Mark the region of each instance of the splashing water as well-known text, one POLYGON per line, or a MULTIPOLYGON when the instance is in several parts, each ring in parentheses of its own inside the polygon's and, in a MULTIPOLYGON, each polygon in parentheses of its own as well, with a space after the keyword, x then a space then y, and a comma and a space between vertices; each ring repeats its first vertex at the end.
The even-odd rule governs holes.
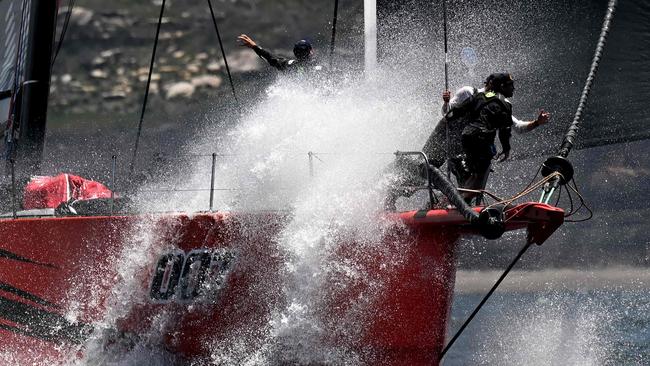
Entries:
MULTIPOLYGON (((240 124, 218 142, 232 158, 218 167, 218 186, 233 186, 246 189, 244 193, 220 196, 220 206, 238 211, 259 210, 269 208, 289 208, 291 219, 277 237, 277 242, 288 254, 283 270, 283 304, 275 308, 263 336, 250 339, 246 336, 230 338, 216 342, 212 361, 217 364, 237 363, 242 364, 273 364, 286 362, 340 364, 357 364, 360 357, 350 350, 328 347, 324 340, 333 327, 325 321, 322 313, 330 300, 321 294, 333 281, 343 287, 359 281, 378 290, 381 285, 358 271, 354 263, 344 263, 334 257, 342 242, 354 242, 359 252, 365 250, 374 255, 393 255, 392 263, 399 264, 398 244, 393 248, 382 248, 376 245, 390 224, 377 219, 383 203, 383 190, 380 172, 393 158, 391 153, 398 149, 414 149, 426 137, 432 116, 430 107, 418 100, 417 83, 399 85, 397 77, 370 81, 350 79, 343 80, 343 86, 305 84, 289 78, 281 79, 267 90, 267 99, 250 110, 240 124), (308 152, 313 152, 313 177, 309 175, 308 152)), ((341 319, 334 328, 345 337, 354 338, 354 329, 362 329, 362 307, 349 312, 349 319, 341 319)), ((215 143, 208 141, 195 147, 195 151, 215 143)), ((205 202, 205 197, 198 197, 194 204, 205 202)), ((193 179, 205 179, 198 173, 193 179)))
MULTIPOLYGON (((242 326, 240 330, 207 342, 212 352, 209 363, 218 365, 331 364, 356 365, 369 358, 353 348, 354 340, 364 323, 364 317, 381 316, 367 313, 374 293, 382 293, 385 284, 361 271, 359 263, 344 260, 338 253, 344 250, 353 250, 353 257, 390 263, 385 272, 399 265, 409 243, 396 241, 390 248, 378 245, 394 223, 379 219, 385 190, 382 174, 397 150, 419 150, 439 117, 440 104, 432 103, 432 85, 439 85, 443 75, 430 75, 430 62, 402 54, 405 63, 382 67, 369 80, 347 74, 332 80, 325 75, 308 80, 282 76, 267 89, 260 101, 250 101, 234 127, 224 128, 212 116, 206 116, 206 127, 183 152, 194 157, 182 162, 180 170, 144 187, 143 191, 161 185, 207 188, 211 167, 208 160, 194 158, 217 152, 215 208, 222 211, 248 212, 270 210, 286 210, 290 218, 274 240, 286 254, 280 275, 282 300, 272 305, 267 325, 261 329, 242 326), (329 319, 322 314, 335 299, 324 297, 325 293, 343 294, 361 283, 366 290, 338 319, 329 319), (332 347, 327 340, 330 333, 343 340, 343 346, 332 347), (354 243, 354 249, 347 248, 341 243, 354 243)), ((207 209, 209 193, 205 190, 189 194, 178 192, 173 196, 155 197, 142 193, 138 201, 143 211, 164 211, 178 208, 192 213, 207 209)), ((145 223, 135 240, 139 257, 134 259, 126 251, 121 255, 120 268, 124 270, 123 282, 128 283, 134 273, 150 262, 153 236, 145 223)), ((114 296, 109 313, 99 328, 109 328, 138 301, 137 284, 130 284, 114 296)), ((147 360, 162 365, 175 363, 162 351, 153 356, 144 341, 114 364, 128 365, 147 360)), ((102 338, 101 333, 87 345, 91 355, 81 363, 90 365, 107 361, 99 348, 102 338)), ((163 314, 147 336, 153 344, 167 320, 163 314)), ((551 324, 540 321, 535 329, 551 324)))
MULTIPOLYGON (((123 241, 128 242, 115 256, 111 266, 115 268, 115 277, 98 275, 90 278, 99 278, 101 282, 95 288, 96 298, 104 298, 100 294, 103 288, 112 288, 105 304, 98 304, 107 308, 100 320, 93 323, 93 331, 85 342, 77 350, 82 351, 83 357, 79 358, 77 353, 70 351, 67 364, 79 366, 101 365, 132 366, 144 364, 161 365, 176 365, 176 358, 158 346, 162 343, 164 326, 171 314, 164 312, 156 316, 148 333, 138 335, 138 339, 130 339, 116 333, 116 324, 125 318, 134 307, 145 303, 149 300, 141 290, 142 276, 161 253, 171 248, 154 246, 160 239, 160 233, 155 230, 160 228, 153 216, 143 216, 123 241), (116 339, 122 344, 114 344, 116 339)), ((168 223, 170 230, 173 225, 168 223)))
MULTIPOLYGON (((418 150, 437 119, 438 107, 424 102, 431 99, 421 91, 427 89, 423 82, 395 73, 382 72, 372 80, 345 78, 338 83, 303 83, 291 78, 281 78, 267 89, 265 98, 249 108, 236 126, 227 130, 211 131, 212 125, 186 151, 197 156, 216 149, 221 157, 216 168, 216 187, 237 189, 220 191, 215 200, 217 209, 239 212, 271 210, 286 210, 290 218, 274 240, 286 254, 279 275, 281 300, 271 306, 266 325, 253 327, 242 324, 240 329, 208 341, 206 346, 212 350, 209 360, 195 361, 197 365, 209 364, 220 365, 330 364, 351 365, 365 364, 372 357, 353 347, 367 317, 382 316, 371 312, 373 296, 386 290, 385 283, 364 273, 359 263, 341 256, 341 251, 352 250, 351 258, 390 264, 384 269, 387 273, 400 263, 410 243, 397 241, 392 246, 378 245, 395 223, 380 219, 385 188, 381 173, 392 160, 394 150, 418 150), (325 315, 330 305, 360 286, 365 290, 346 304, 347 309, 331 320, 325 315), (308 151, 313 153, 313 177, 309 172, 308 151), (332 336, 338 339, 336 346, 329 342, 332 336), (345 247, 346 243, 355 243, 353 248, 345 247)), ((91 355, 80 363, 86 365, 112 362, 116 365, 131 365, 146 360, 162 365, 173 365, 176 361, 162 350, 152 350, 146 345, 155 343, 168 320, 163 313, 149 334, 125 355, 105 355, 100 349, 102 335, 97 336, 87 347, 91 355)), ((205 209, 209 193, 199 192, 190 198, 186 196, 142 201, 143 210, 162 210, 170 205, 192 211, 205 209)), ((123 254, 121 264, 129 274, 145 266, 153 238, 146 223, 138 231, 139 259, 123 254)), ((139 301, 133 284, 116 295, 111 309, 101 325, 107 328, 139 301)), ((185 166, 186 185, 195 187, 204 185, 210 168, 206 161, 188 162, 185 166)), ((554 326, 543 317, 532 324, 531 333, 554 326)), ((481 359, 489 364, 492 359, 481 359)))
MULTIPOLYGON (((622 364, 639 365, 647 363, 647 356, 641 348, 634 349, 631 345, 638 341, 639 330, 624 334, 619 330, 644 324, 644 311, 647 306, 647 300, 642 300, 640 293, 609 289, 593 291, 554 290, 531 293, 500 293, 481 313, 470 327, 459 344, 448 354, 445 363, 451 365, 477 364, 484 365, 510 364, 545 365, 565 364, 570 365, 597 365, 622 364), (629 312, 629 308, 635 308, 634 315, 629 312)), ((461 322, 479 299, 478 295, 460 295, 454 304, 455 310, 460 317, 454 321, 461 322)), ((456 329, 459 323, 450 327, 456 329)))
MULTIPOLYGON (((429 104, 426 81, 385 69, 371 80, 346 77, 334 84, 323 80, 306 83, 290 78, 281 78, 268 88, 265 98, 249 108, 237 125, 230 129, 215 131, 213 124, 185 151, 197 155, 218 150, 221 158, 216 168, 216 187, 237 189, 220 191, 214 205, 220 210, 240 211, 285 210, 290 218, 274 240, 286 254, 281 271, 281 301, 272 305, 267 324, 262 329, 243 326, 237 331, 207 342, 212 356, 195 364, 236 365, 314 364, 359 365, 372 358, 353 346, 367 318, 382 315, 368 312, 372 307, 373 295, 386 290, 385 283, 364 273, 359 264, 340 255, 341 251, 352 251, 352 258, 387 263, 386 273, 400 265, 409 243, 397 241, 391 246, 378 245, 396 223, 380 219, 385 190, 382 173, 391 161, 395 150, 419 150, 438 117, 439 106, 429 104), (359 286, 365 289, 333 320, 323 313, 337 300, 326 296, 344 296, 359 286), (309 175, 308 152, 312 152, 313 176, 309 175), (335 347, 328 340, 332 336, 341 341, 335 347), (344 245, 354 243, 352 249, 344 245)), ((108 313, 95 325, 97 329, 85 346, 85 358, 70 362, 79 365, 134 365, 139 364, 174 365, 180 362, 163 350, 150 345, 159 344, 165 324, 174 320, 170 314, 162 314, 154 321, 149 333, 128 347, 108 354, 103 349, 107 331, 134 306, 144 301, 135 275, 154 260, 156 253, 152 245, 156 239, 152 222, 145 219, 135 230, 130 244, 120 253, 116 253, 120 287, 109 300, 108 313)), ((156 200, 140 200, 142 210, 165 210, 171 205, 192 212, 205 209, 209 193, 200 192, 191 196, 162 197, 156 200)), ((188 161, 184 166, 185 184, 192 187, 204 186, 211 166, 204 161, 188 161)), ((543 318, 530 329, 531 333, 554 325, 543 318)), ((168 177, 163 183, 177 183, 168 177)))
MULTIPOLYGON (((426 137, 437 109, 427 105, 422 82, 394 74, 372 80, 344 77, 335 84, 331 81, 314 79, 307 83, 291 78, 281 78, 267 89, 264 99, 249 107, 237 125, 229 129, 216 130, 215 123, 208 125, 202 136, 184 151, 195 156, 218 150, 220 157, 216 170, 216 188, 235 189, 219 191, 215 201, 217 209, 239 212, 285 210, 290 218, 274 240, 286 255, 281 270, 281 301, 272 305, 267 324, 264 328, 243 326, 237 331, 208 341, 212 359, 198 363, 268 365, 288 362, 336 364, 359 364, 362 356, 349 347, 362 327, 373 293, 380 293, 384 284, 360 271, 360 263, 341 259, 341 250, 351 251, 354 257, 364 261, 378 260, 389 263, 383 270, 390 271, 392 266, 399 266, 401 253, 407 244, 396 240, 392 246, 379 245, 383 236, 396 224, 380 219, 384 190, 381 172, 392 159, 394 150, 417 150, 426 137), (335 320, 326 318, 327 309, 351 290, 361 288, 367 289, 335 320), (333 337, 344 341, 334 348, 327 339, 333 337), (312 175, 308 162, 308 152, 312 152, 312 175)), ((170 365, 177 362, 162 350, 151 349, 151 345, 159 344, 166 323, 175 321, 167 314, 161 314, 153 323, 150 332, 130 346, 109 353, 102 349, 111 336, 110 329, 135 306, 143 302, 144 295, 138 292, 140 285, 135 274, 146 269, 157 253, 154 220, 144 220, 134 231, 129 243, 116 257, 115 265, 121 275, 108 302, 108 312, 95 326, 96 331, 84 345, 86 356, 80 360, 72 358, 77 365, 107 364, 130 365, 146 360, 161 365, 170 365)), ((139 200, 142 211, 162 211, 173 207, 195 212, 206 208, 209 193, 204 191, 197 194, 153 199, 143 193, 139 200)), ((204 187, 211 167, 205 162, 188 160, 183 166, 184 186, 204 187)), ((163 184, 178 184, 172 174, 142 189, 163 184)))
MULTIPOLYGON (((186 152, 192 156, 207 155, 214 151, 219 154, 216 175, 216 206, 221 210, 287 209, 301 203, 308 197, 321 201, 333 195, 342 198, 347 194, 355 194, 372 189, 382 168, 395 157, 391 154, 397 150, 420 149, 434 122, 438 120, 438 110, 430 105, 425 82, 405 75, 391 75, 371 81, 349 77, 340 77, 336 82, 316 79, 306 82, 290 78, 282 78, 267 89, 265 99, 247 109, 236 127, 215 129, 214 124, 207 121, 209 126, 200 134, 206 136, 187 147, 186 152), (310 177, 309 155, 311 151, 314 178, 310 177), (218 189, 236 189, 235 193, 218 189)), ((190 211, 205 209, 208 201, 208 191, 178 198, 176 203, 162 200, 146 203, 150 209, 168 209, 170 204, 177 204, 190 211)), ((201 162, 188 161, 184 176, 186 186, 205 187, 209 181, 210 166, 205 159, 201 162)), ((338 201, 329 206, 337 207, 338 201)))

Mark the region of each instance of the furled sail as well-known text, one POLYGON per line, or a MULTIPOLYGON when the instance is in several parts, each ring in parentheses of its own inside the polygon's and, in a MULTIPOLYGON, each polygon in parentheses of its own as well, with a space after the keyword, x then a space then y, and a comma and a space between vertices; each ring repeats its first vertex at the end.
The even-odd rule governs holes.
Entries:
POLYGON ((24 64, 24 55, 26 47, 26 41, 29 16, 27 10, 30 4, 30 0, 0 0, 0 124, 3 124, 2 130, 9 127, 6 123, 9 118, 11 98, 12 94, 17 88, 16 86, 20 81, 24 64))
MULTIPOLYGON (((0 0, 9 11, 4 15, 8 22, 5 29, 13 29, 11 38, 7 35, 7 43, 18 45, 10 48, 13 53, 14 65, 10 66, 10 60, 5 60, 11 82, 12 102, 10 116, 6 125, 4 154, 5 158, 12 157, 18 164, 18 175, 21 180, 39 172, 44 142, 51 66, 52 45, 54 36, 57 2, 36 0, 37 1, 22 0, 19 7, 17 2, 4 3, 8 0, 0 0), (16 23, 19 30, 15 36, 16 23)), ((8 58, 13 57, 9 53, 8 58)))
MULTIPOLYGON (((467 85, 481 87, 486 76, 494 72, 511 72, 516 79, 516 90, 513 99, 513 114, 524 121, 534 119, 540 107, 552 113, 552 122, 538 131, 513 137, 513 156, 518 158, 556 152, 577 107, 607 6, 607 1, 580 0, 576 1, 549 0, 541 3, 518 0, 506 3, 494 0, 481 1, 457 0, 447 2, 449 24, 450 88, 455 89, 467 85)), ((641 1, 624 1, 619 4, 577 141, 577 148, 632 141, 650 137, 650 119, 646 112, 650 91, 647 81, 650 77, 650 3, 641 1)), ((442 3, 410 0, 401 2, 378 0, 378 34, 381 58, 416 63, 422 68, 421 75, 428 75, 433 92, 431 99, 442 103, 440 95, 444 86, 443 75, 444 55, 443 50, 442 3)))
POLYGON ((23 7, 23 1, 15 0, 0 0, 0 93, 0 97, 5 96, 13 87, 16 78, 14 78, 18 60, 17 56, 19 52, 21 30, 20 32, 23 7))

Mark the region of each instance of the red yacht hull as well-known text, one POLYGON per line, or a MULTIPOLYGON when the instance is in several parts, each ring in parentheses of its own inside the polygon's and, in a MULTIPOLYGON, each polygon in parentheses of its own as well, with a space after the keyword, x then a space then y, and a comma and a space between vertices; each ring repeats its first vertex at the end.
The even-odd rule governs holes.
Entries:
MULTIPOLYGON (((252 333, 269 324, 273 307, 286 301, 282 293, 281 273, 287 254, 276 244, 276 237, 286 220, 281 214, 267 213, 253 214, 202 213, 193 215, 175 214, 148 216, 77 217, 0 220, 0 339, 3 345, 0 357, 5 363, 47 365, 62 364, 83 355, 83 344, 99 324, 113 324, 121 337, 139 338, 156 331, 162 347, 189 360, 209 357, 215 343, 245 329, 252 333), (115 312, 115 303, 130 304, 115 312)), ((458 236, 475 233, 453 209, 388 214, 388 219, 401 223, 385 234, 376 247, 391 246, 396 241, 404 241, 399 265, 386 266, 387 256, 364 249, 362 254, 352 241, 341 244, 332 256, 346 259, 370 277, 381 280, 383 290, 373 292, 354 340, 342 334, 336 319, 344 317, 360 298, 374 290, 365 283, 358 283, 342 288, 323 288, 329 294, 322 310, 323 325, 332 328, 324 342, 336 346, 339 342, 358 352, 365 363, 376 365, 435 365, 444 344, 455 279, 454 250, 458 236)), ((563 211, 544 204, 524 204, 507 211, 507 230, 528 227, 530 240, 541 243, 562 223, 563 211)))

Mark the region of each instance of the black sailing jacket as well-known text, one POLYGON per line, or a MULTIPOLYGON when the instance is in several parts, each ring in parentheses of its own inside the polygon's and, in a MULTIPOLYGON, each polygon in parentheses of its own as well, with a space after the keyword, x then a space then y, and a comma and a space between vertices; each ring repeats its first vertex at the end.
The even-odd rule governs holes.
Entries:
POLYGON ((306 70, 312 69, 317 71, 322 69, 322 67, 314 62, 313 58, 310 58, 303 60, 290 59, 275 55, 259 46, 252 47, 256 54, 269 63, 272 66, 281 71, 306 70))

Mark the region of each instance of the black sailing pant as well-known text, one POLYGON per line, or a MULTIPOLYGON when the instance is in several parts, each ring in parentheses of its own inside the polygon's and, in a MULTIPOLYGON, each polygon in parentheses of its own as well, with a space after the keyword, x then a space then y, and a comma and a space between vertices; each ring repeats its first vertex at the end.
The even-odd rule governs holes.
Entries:
POLYGON ((462 137, 462 143, 469 175, 463 182, 459 182, 459 187, 475 190, 484 190, 490 170, 491 162, 496 153, 494 143, 494 138, 480 133, 474 134, 464 134, 462 137))

